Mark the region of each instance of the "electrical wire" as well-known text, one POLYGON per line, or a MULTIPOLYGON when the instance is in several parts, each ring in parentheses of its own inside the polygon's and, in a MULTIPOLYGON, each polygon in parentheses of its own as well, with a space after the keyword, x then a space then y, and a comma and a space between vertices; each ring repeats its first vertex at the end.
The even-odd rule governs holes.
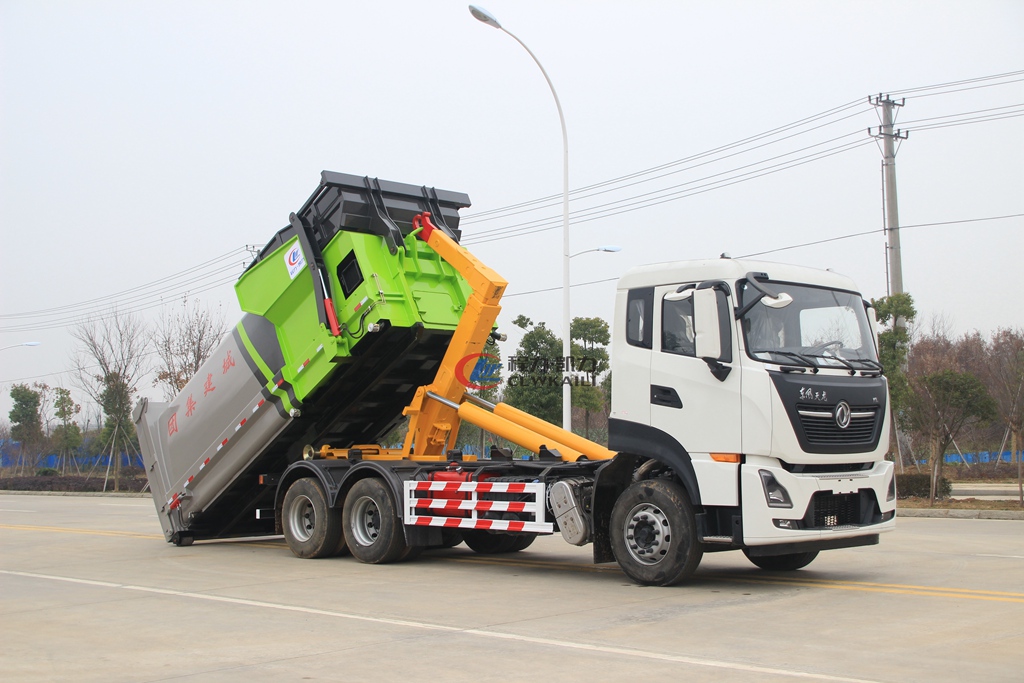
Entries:
MULTIPOLYGON (((855 233, 783 247, 743 255, 735 258, 747 258, 821 244, 863 236, 887 232, 885 227, 871 230, 855 233)), ((1024 217, 1024 213, 1007 215, 926 223, 899 226, 893 230, 904 230, 916 228, 941 226, 959 224, 1001 220, 1024 217)))
POLYGON ((74 311, 86 307, 100 305, 107 301, 118 298, 126 294, 136 294, 176 280, 216 263, 229 259, 235 258, 246 251, 246 247, 238 247, 211 259, 165 276, 157 280, 125 290, 83 301, 16 313, 8 313, 0 314, 0 319, 13 319, 25 317, 36 317, 59 312, 74 311))
MULTIPOLYGON (((817 120, 863 104, 863 100, 856 100, 815 115, 738 141, 667 163, 579 188, 570 191, 570 202, 577 195, 592 190, 661 171, 676 166, 692 162, 760 140, 817 120)), ((469 225, 486 220, 492 220, 498 217, 483 219, 479 217, 500 213, 510 215, 528 212, 516 210, 526 206, 530 206, 561 199, 561 193, 490 210, 469 214, 463 218, 462 223, 469 225)), ((812 131, 864 113, 871 109, 864 109, 836 120, 754 147, 749 151, 812 131)), ((745 152, 741 151, 721 158, 727 158, 745 152)), ((631 183, 622 187, 632 186, 639 183, 631 183)), ((533 210, 545 207, 537 206, 533 210)))
MULTIPOLYGON (((882 228, 838 236, 774 249, 742 255, 734 258, 743 259, 783 251, 864 236, 884 233, 886 229, 882 228)), ((900 226, 899 230, 926 227, 930 227, 990 221, 1024 217, 1024 213, 1008 215, 917 224, 900 226)), ((515 292, 503 295, 502 299, 561 290, 562 285, 520 292, 515 292)), ((574 288, 609 282, 618 280, 620 277, 614 277, 573 284, 569 288, 574 288)))
MULTIPOLYGON (((868 139, 849 143, 766 168, 711 182, 699 186, 638 202, 624 203, 634 198, 629 198, 616 202, 617 206, 595 213, 578 212, 573 224, 585 223, 705 193, 816 161, 867 145, 874 144, 874 139, 868 139)), ((477 239, 467 238, 462 244, 469 246, 482 244, 558 229, 561 224, 557 217, 549 217, 532 226, 523 227, 511 233, 477 239)))
POLYGON ((182 294, 198 294, 212 290, 237 280, 237 275, 232 275, 207 284, 203 287, 186 290, 156 301, 149 297, 146 301, 136 302, 136 305, 124 307, 114 303, 115 307, 98 312, 94 311, 87 315, 70 316, 38 323, 29 323, 0 328, 0 333, 26 332, 71 327, 79 324, 84 321, 103 320, 112 318, 119 315, 131 314, 164 306, 182 294))

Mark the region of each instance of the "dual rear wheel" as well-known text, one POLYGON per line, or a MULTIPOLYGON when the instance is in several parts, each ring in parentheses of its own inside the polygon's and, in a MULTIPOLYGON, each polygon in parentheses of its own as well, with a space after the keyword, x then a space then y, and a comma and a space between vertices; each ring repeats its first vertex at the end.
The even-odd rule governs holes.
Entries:
MULTIPOLYGON (((319 481, 313 478, 301 478, 289 487, 283 502, 283 524, 286 541, 296 556, 310 559, 350 553, 362 563, 380 564, 413 559, 424 549, 420 546, 407 545, 398 508, 385 482, 376 478, 363 479, 354 484, 347 495, 342 510, 329 506, 327 497, 319 481)), ((462 531, 444 530, 442 547, 451 547, 464 541, 475 552, 483 554, 501 554, 522 551, 534 542, 535 534, 501 534, 471 530, 462 531)))

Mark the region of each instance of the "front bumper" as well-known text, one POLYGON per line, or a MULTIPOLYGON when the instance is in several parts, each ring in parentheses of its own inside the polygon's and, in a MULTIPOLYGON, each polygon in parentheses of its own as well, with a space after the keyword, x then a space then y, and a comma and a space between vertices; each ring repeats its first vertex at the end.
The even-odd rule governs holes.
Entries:
POLYGON ((896 499, 887 500, 894 473, 892 462, 880 461, 869 470, 837 473, 791 473, 782 467, 777 459, 749 455, 740 469, 744 546, 757 546, 834 540, 875 535, 892 530, 895 526, 896 499), (784 488, 792 507, 771 507, 765 492, 763 472, 768 472, 775 481, 784 488))

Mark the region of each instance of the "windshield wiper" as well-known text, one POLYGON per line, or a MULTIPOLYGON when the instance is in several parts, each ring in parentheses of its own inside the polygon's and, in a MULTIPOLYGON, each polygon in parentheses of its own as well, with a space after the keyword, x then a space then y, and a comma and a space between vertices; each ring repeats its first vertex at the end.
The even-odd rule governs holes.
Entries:
MULTIPOLYGON (((834 360, 850 370, 853 375, 858 369, 851 363, 856 362, 866 365, 873 370, 882 373, 882 367, 880 363, 871 359, 861 358, 854 358, 846 359, 837 355, 805 354, 812 358, 820 358, 828 360, 834 360)), ((860 369, 862 373, 866 371, 860 369)))
POLYGON ((883 367, 881 363, 872 359, 864 358, 852 358, 848 361, 862 363, 875 370, 879 372, 879 373, 883 372, 883 367))
POLYGON ((766 353, 784 356, 795 359, 807 367, 812 368, 812 372, 817 372, 818 368, 817 364, 808 357, 799 353, 790 351, 765 349, 763 350, 755 351, 752 353, 766 353))

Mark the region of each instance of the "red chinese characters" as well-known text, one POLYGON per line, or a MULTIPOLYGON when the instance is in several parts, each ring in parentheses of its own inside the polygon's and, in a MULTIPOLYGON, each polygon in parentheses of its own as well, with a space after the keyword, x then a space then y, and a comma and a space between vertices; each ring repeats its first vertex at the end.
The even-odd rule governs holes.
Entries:
POLYGON ((230 368, 236 365, 235 361, 231 354, 231 351, 229 350, 223 362, 223 369, 222 374, 226 374, 230 368))
POLYGON ((194 412, 196 407, 196 403, 193 399, 191 394, 187 397, 186 406, 186 417, 191 417, 194 412))
POLYGON ((168 421, 167 425, 168 433, 168 437, 169 437, 178 432, 177 417, 177 413, 173 413, 168 421))
POLYGON ((204 385, 204 397, 210 393, 216 389, 212 382, 212 373, 208 373, 206 381, 204 385))

